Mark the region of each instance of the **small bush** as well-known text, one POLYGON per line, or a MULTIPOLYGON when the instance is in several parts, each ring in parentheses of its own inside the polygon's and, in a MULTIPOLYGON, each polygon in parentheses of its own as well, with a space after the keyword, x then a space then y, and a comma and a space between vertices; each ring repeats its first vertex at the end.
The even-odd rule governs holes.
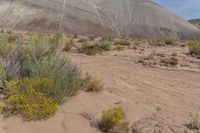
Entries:
POLYGON ((69 39, 71 40, 68 42, 67 41, 63 50, 66 52, 70 51, 73 46, 74 46, 74 42, 73 39, 69 39))
POLYGON ((191 122, 187 125, 186 125, 189 129, 196 130, 200 131, 200 117, 197 115, 193 115, 192 113, 191 118, 191 122))
POLYGON ((177 40, 174 38, 166 37, 168 38, 163 38, 156 40, 149 41, 149 44, 153 46, 163 46, 168 45, 175 46, 177 44, 177 40))
POLYGON ((31 87, 29 87, 25 92, 17 94, 11 95, 13 96, 8 97, 7 102, 7 110, 21 115, 27 119, 30 120, 39 120, 48 118, 52 116, 56 111, 58 107, 57 103, 54 99, 45 97, 45 95, 37 91, 31 87))
POLYGON ((118 132, 121 130, 121 132, 119 133, 128 133, 129 131, 128 123, 126 122, 125 121, 125 113, 122 108, 118 107, 120 108, 115 108, 105 111, 102 112, 102 117, 98 124, 101 131, 107 133, 118 132))
POLYGON ((0 103, 0 115, 3 111, 3 109, 4 107, 2 103, 0 103))
POLYGON ((111 34, 107 34, 103 36, 101 40, 102 41, 113 41, 114 39, 114 38, 111 34))
POLYGON ((126 46, 130 46, 130 42, 129 42, 126 40, 119 40, 115 42, 114 45, 119 45, 126 46))
POLYGON ((87 43, 88 42, 87 38, 81 38, 76 42, 83 43, 87 43))
POLYGON ((91 35, 87 38, 91 41, 93 41, 98 37, 95 35, 91 35))
POLYGON ((26 78, 24 79, 11 82, 10 86, 9 88, 12 94, 22 93, 26 92, 29 87, 33 88, 37 91, 44 94, 45 96, 52 97, 52 92, 54 88, 53 89, 54 85, 53 80, 51 80, 47 78, 43 78, 33 79, 26 78))
POLYGON ((167 45, 174 45, 172 46, 176 45, 176 39, 174 38, 163 38, 164 43, 167 45))
POLYGON ((102 82, 101 84, 101 80, 96 80, 98 79, 91 77, 87 72, 85 76, 83 79, 83 86, 86 90, 86 92, 97 92, 102 91, 103 87, 102 82))
POLYGON ((200 41, 192 41, 188 43, 190 54, 194 56, 200 56, 200 41))
POLYGON ((111 48, 111 43, 107 41, 101 41, 103 42, 98 42, 96 45, 97 47, 103 51, 106 50, 104 51, 109 51, 111 48))
POLYGON ((124 50, 125 48, 125 46, 120 45, 116 45, 116 48, 114 49, 119 50, 124 50))
POLYGON ((84 53, 91 56, 94 55, 96 55, 99 51, 99 50, 95 45, 91 45, 85 42, 85 44, 84 42, 79 50, 80 53, 84 53))
POLYGON ((161 65, 168 66, 174 66, 178 65, 178 61, 179 62, 177 58, 173 57, 172 57, 168 59, 161 59, 160 61, 161 65))
POLYGON ((9 94, 7 99, 6 100, 6 104, 4 108, 3 107, 4 112, 8 114, 8 112, 22 115, 22 116, 28 120, 39 120, 48 118, 53 115, 56 111, 58 107, 58 105, 56 101, 51 95, 51 94, 53 87, 53 81, 46 78, 38 79, 30 79, 26 78, 21 80, 11 82, 8 88, 9 90, 9 94))
POLYGON ((91 126, 95 127, 101 131, 103 133, 129 133, 129 123, 125 118, 125 113, 122 108, 118 107, 119 108, 115 108, 105 111, 102 112, 102 116, 100 120, 96 119, 95 118, 95 117, 91 115, 86 112, 85 112, 81 114, 82 116, 90 121, 91 126))

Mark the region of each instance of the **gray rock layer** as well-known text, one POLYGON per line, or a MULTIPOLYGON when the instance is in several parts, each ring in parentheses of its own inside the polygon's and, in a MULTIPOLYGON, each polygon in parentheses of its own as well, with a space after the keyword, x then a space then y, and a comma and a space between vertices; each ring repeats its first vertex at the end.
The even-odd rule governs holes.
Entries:
POLYGON ((111 34, 115 35, 119 37, 124 37, 141 38, 154 39, 164 37, 175 37, 179 39, 196 39, 200 38, 200 30, 195 27, 188 22, 172 13, 159 5, 150 0, 0 0, 0 28, 10 28, 16 30, 28 31, 41 32, 45 32, 49 33, 61 31, 67 33, 75 33, 85 35, 95 34, 100 35, 107 34, 111 34))

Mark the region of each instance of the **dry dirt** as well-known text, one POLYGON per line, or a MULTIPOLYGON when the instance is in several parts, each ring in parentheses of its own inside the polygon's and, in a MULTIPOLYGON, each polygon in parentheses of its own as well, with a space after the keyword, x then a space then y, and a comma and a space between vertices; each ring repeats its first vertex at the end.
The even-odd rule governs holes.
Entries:
POLYGON ((178 46, 174 47, 168 46, 163 47, 141 46, 136 49, 138 50, 130 49, 122 51, 112 51, 101 54, 103 55, 90 56, 72 53, 68 54, 62 53, 68 57, 81 68, 82 72, 88 72, 95 75, 100 78, 104 84, 104 91, 100 93, 87 93, 81 92, 75 96, 67 100, 60 108, 55 116, 45 121, 37 122, 26 122, 18 117, 12 117, 0 120, 0 133, 94 133, 98 132, 96 129, 91 127, 88 120, 81 116, 80 113, 87 112, 98 118, 100 117, 102 111, 117 106, 122 107, 126 113, 131 126, 132 122, 139 127, 141 127, 138 123, 143 123, 144 132, 153 133, 156 131, 163 133, 170 133, 174 132, 181 133, 187 133, 191 132, 186 129, 184 125, 190 121, 189 113, 197 113, 200 109, 200 60, 187 55, 188 49, 187 47, 182 47, 178 46), (173 66, 159 65, 160 59, 170 58, 173 52, 178 54, 174 57, 178 59, 178 66, 173 66), (158 63, 151 63, 154 65, 144 65, 138 62, 142 58, 148 57, 150 55, 154 57, 148 60, 158 63), (164 57, 157 57, 158 53, 164 54, 164 57))

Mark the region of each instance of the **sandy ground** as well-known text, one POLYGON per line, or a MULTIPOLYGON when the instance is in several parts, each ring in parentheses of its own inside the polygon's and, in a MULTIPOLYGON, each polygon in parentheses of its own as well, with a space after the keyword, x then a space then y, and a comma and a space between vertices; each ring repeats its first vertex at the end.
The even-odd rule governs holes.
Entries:
MULTIPOLYGON (((91 73, 102 79, 105 90, 101 93, 87 93, 81 92, 76 96, 69 99, 63 104, 55 115, 55 116, 45 121, 37 122, 26 122, 18 117, 12 117, 0 120, 0 133, 97 133, 98 131, 94 128, 90 127, 89 121, 80 115, 82 112, 88 112, 98 118, 100 117, 102 111, 117 106, 122 107, 125 111, 130 124, 136 121, 152 117, 156 114, 163 121, 170 119, 171 123, 176 124, 184 129, 183 125, 190 121, 189 113, 197 113, 200 109, 200 65, 199 60, 188 56, 186 47, 143 47, 136 50, 130 49, 122 51, 113 51, 107 52, 101 55, 93 56, 89 56, 78 54, 64 54, 68 57, 81 68, 82 71, 91 73), (158 52, 163 53, 166 57, 175 52, 178 54, 176 58, 178 58, 179 62, 178 66, 174 67, 161 67, 157 65, 152 67, 146 66, 140 63, 137 63, 140 58, 148 56, 153 52, 158 52)), ((164 129, 163 133, 170 133, 170 131, 164 129)), ((162 123, 159 120, 158 123, 162 123)))

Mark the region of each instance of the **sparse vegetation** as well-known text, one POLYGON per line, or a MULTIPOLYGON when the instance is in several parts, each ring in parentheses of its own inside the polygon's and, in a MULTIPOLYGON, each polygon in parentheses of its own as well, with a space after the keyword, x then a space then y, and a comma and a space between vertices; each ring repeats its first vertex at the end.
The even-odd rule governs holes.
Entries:
POLYGON ((199 58, 200 54, 200 41, 191 41, 188 43, 190 54, 194 56, 198 56, 199 58))
POLYGON ((95 45, 91 45, 86 42, 84 42, 81 46, 81 48, 79 50, 80 53, 82 53, 92 56, 92 55, 96 55, 99 51, 99 50, 95 45))
POLYGON ((102 112, 102 117, 100 121, 98 123, 99 127, 102 132, 109 133, 113 133, 117 132, 124 133, 128 133, 129 131, 128 122, 125 121, 125 113, 122 108, 118 107, 119 108, 115 108, 105 111, 102 112))
POLYGON ((176 45, 177 40, 175 38, 171 38, 170 37, 166 38, 163 38, 165 44, 168 45, 172 45, 172 46, 176 45))
POLYGON ((105 111, 102 112, 102 115, 100 120, 97 120, 93 117, 87 113, 81 114, 90 121, 91 125, 99 129, 101 132, 106 133, 129 133, 129 124, 127 120, 126 122, 126 117, 125 113, 122 108, 118 107, 116 107, 109 110, 105 111))
POLYGON ((119 46, 121 45, 122 46, 130 46, 130 42, 126 40, 122 39, 118 40, 113 44, 119 46))
POLYGON ((87 38, 82 38, 84 37, 80 38, 79 38, 77 42, 82 43, 87 43, 88 42, 87 38))
POLYGON ((178 59, 174 57, 172 57, 168 59, 161 59, 160 61, 161 65, 168 66, 174 66, 178 65, 178 59))
POLYGON ((195 115, 191 114, 191 122, 190 123, 186 125, 189 129, 196 130, 200 132, 200 119, 199 115, 195 115))
POLYGON ((25 88, 22 89, 21 87, 11 88, 14 89, 10 92, 13 93, 8 97, 7 102, 7 106, 3 109, 7 111, 6 113, 10 112, 12 113, 16 113, 22 115, 25 119, 30 120, 39 120, 48 118, 53 115, 56 111, 58 107, 57 101, 50 97, 47 97, 42 93, 36 90, 40 88, 34 88, 37 86, 43 87, 46 83, 41 82, 40 84, 35 84, 31 85, 31 83, 26 85, 25 88))
POLYGON ((125 48, 125 46, 120 45, 116 45, 116 48, 114 49, 119 50, 124 50, 125 48))
POLYGON ((79 90, 81 86, 81 82, 80 73, 79 69, 68 60, 61 57, 57 53, 58 49, 62 42, 62 34, 60 33, 56 34, 53 36, 48 37, 41 34, 34 34, 27 38, 17 37, 12 33, 0 36, 0 56, 1 54, 0 63, 0 81, 1 89, 6 92, 7 98, 5 101, 5 106, 3 109, 5 113, 8 112, 12 113, 21 114, 25 118, 29 120, 38 120, 45 119, 53 115, 58 108, 58 104, 62 102, 65 96, 71 96, 79 90))
POLYGON ((74 40, 73 39, 69 39, 71 40, 67 41, 65 45, 63 50, 66 52, 70 51, 74 45, 74 40))
POLYGON ((110 34, 106 34, 102 37, 101 41, 113 41, 114 39, 114 37, 110 34))
POLYGON ((167 37, 168 38, 163 38, 156 40, 150 40, 149 43, 150 45, 155 46, 163 46, 167 45, 174 46, 177 44, 177 40, 175 38, 167 37))
POLYGON ((111 43, 107 41, 103 41, 101 42, 97 42, 95 45, 102 51, 109 51, 111 48, 111 43))
POLYGON ((102 80, 99 80, 91 76, 87 73, 86 74, 82 81, 83 81, 83 86, 86 90, 86 92, 99 92, 103 90, 103 85, 101 81, 102 80))

